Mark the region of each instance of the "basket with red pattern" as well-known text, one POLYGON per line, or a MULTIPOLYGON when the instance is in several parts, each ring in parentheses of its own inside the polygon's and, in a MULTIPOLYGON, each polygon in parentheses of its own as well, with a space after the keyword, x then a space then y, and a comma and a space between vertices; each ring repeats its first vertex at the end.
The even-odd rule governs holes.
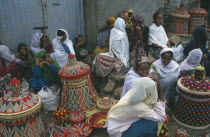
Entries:
POLYGON ((101 111, 103 112, 98 112, 91 115, 88 119, 88 124, 92 126, 92 127, 99 128, 105 128, 106 127, 107 117, 108 112, 106 111, 101 111))
POLYGON ((116 104, 116 100, 112 99, 114 98, 105 97, 97 101, 97 105, 99 109, 104 110, 109 110, 112 106, 116 104))
POLYGON ((86 118, 86 117, 85 113, 77 111, 69 111, 69 117, 68 117, 71 122, 76 123, 84 121, 86 118))

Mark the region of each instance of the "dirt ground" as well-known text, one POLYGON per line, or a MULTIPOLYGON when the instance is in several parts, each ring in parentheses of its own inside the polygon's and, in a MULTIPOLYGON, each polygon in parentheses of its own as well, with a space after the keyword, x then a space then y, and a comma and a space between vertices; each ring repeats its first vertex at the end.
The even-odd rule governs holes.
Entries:
MULTIPOLYGON (((210 127, 204 130, 196 130, 187 128, 182 126, 175 122, 173 118, 172 119, 172 115, 168 123, 167 124, 169 130, 169 134, 168 137, 175 137, 175 131, 178 129, 182 128, 186 130, 190 137, 203 137, 208 133, 210 133, 210 127)), ((100 129, 94 128, 93 131, 89 137, 109 137, 108 133, 107 133, 106 129, 100 129)), ((50 112, 46 112, 42 111, 41 114, 41 116, 45 126, 46 129, 48 125, 48 122, 52 120, 52 118, 53 118, 51 113, 50 112)))

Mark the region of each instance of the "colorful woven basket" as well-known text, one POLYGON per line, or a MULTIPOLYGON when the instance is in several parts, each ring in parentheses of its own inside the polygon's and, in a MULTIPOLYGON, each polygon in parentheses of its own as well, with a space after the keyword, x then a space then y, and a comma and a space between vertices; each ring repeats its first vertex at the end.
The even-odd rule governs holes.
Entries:
POLYGON ((10 92, 6 94, 1 98, 0 99, 0 132, 3 136, 7 137, 20 136, 32 137, 33 136, 40 137, 43 135, 44 131, 44 127, 42 121, 42 120, 39 115, 41 107, 41 100, 37 95, 27 92, 20 92, 18 96, 13 96, 15 95, 11 92, 10 92))
MULTIPOLYGON (((178 123, 186 127, 194 129, 204 129, 209 127, 210 125, 210 79, 205 77, 200 78, 200 77, 193 74, 194 75, 189 75, 179 79, 177 84, 178 86, 179 91, 179 95, 174 114, 174 116, 173 116, 177 123, 178 123)), ((202 74, 200 73, 194 73, 197 74, 202 74)))
POLYGON ((108 112, 106 111, 101 111, 103 112, 98 112, 91 115, 88 119, 89 126, 90 124, 92 127, 99 128, 105 128, 106 126, 107 116, 108 112))
POLYGON ((92 131, 92 128, 89 124, 85 123, 79 123, 81 124, 76 124, 69 128, 66 132, 63 137, 79 137, 83 136, 81 137, 86 137, 90 135, 92 131))
POLYGON ((55 124, 56 123, 51 122, 50 121, 49 126, 46 132, 45 133, 45 137, 63 137, 65 133, 68 129, 65 128, 55 124))
POLYGON ((69 114, 69 120, 72 122, 77 123, 85 120, 86 118, 86 117, 85 113, 77 111, 70 111, 69 114))
POLYGON ((65 66, 59 70, 59 75, 62 81, 62 92, 61 103, 61 107, 66 109, 70 111, 83 111, 94 108, 95 106, 94 97, 96 94, 96 93, 91 80, 90 77, 90 66, 81 62, 77 62, 75 55, 71 54, 69 56, 69 60, 66 66, 65 66))
POLYGON ((172 23, 169 23, 169 27, 167 27, 168 32, 176 34, 180 34, 181 35, 186 34, 184 35, 188 34, 188 24, 190 17, 190 15, 187 10, 184 9, 184 3, 181 3, 180 6, 180 8, 175 10, 171 13, 171 20, 170 22, 172 23))
POLYGON ((97 105, 99 109, 104 110, 109 110, 112 106, 116 104, 116 102, 113 98, 105 97, 97 101, 97 105))
POLYGON ((189 33, 192 34, 194 30, 197 26, 204 25, 205 25, 205 19, 208 15, 208 13, 205 9, 201 8, 200 7, 200 0, 198 0, 197 3, 197 7, 189 11, 190 17, 191 15, 189 26, 189 33))

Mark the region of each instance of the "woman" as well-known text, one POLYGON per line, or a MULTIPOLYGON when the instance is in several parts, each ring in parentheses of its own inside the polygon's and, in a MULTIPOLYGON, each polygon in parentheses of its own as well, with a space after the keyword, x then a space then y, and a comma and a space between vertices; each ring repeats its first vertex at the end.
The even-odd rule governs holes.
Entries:
POLYGON ((202 25, 203 26, 199 26, 194 29, 193 36, 192 40, 188 43, 184 49, 184 52, 185 56, 188 56, 189 52, 194 49, 199 48, 201 49, 204 55, 204 57, 208 58, 208 50, 206 49, 207 35, 206 27, 202 25))
POLYGON ((100 53, 104 53, 109 51, 109 44, 110 32, 113 27, 113 25, 116 20, 114 17, 109 17, 106 22, 106 26, 105 26, 102 28, 101 28, 97 37, 97 44, 96 49, 95 49, 93 54, 92 55, 93 59, 95 59, 96 55, 100 53))
POLYGON ((165 48, 161 50, 160 55, 160 59, 152 63, 151 68, 151 72, 155 72, 157 75, 160 82, 161 88, 163 92, 163 94, 166 100, 166 103, 169 103, 169 101, 173 96, 176 85, 178 78, 178 77, 180 73, 179 66, 176 62, 172 60, 173 58, 174 53, 172 49, 170 48, 165 48))
POLYGON ((37 32, 33 35, 31 43, 30 48, 34 56, 35 55, 40 51, 42 50, 46 50, 50 51, 51 54, 53 52, 53 48, 51 43, 49 43, 48 49, 44 49, 43 47, 43 43, 48 42, 50 41, 48 36, 43 34, 44 33, 39 33, 37 32))
POLYGON ((117 104, 112 107, 108 113, 107 118, 108 118, 107 125, 107 130, 109 134, 110 137, 145 137, 143 136, 150 137, 155 137, 159 134, 158 131, 158 122, 164 122, 166 118, 165 109, 165 104, 163 96, 161 91, 158 87, 158 92, 157 90, 155 81, 154 81, 149 78, 145 77, 143 78, 139 78, 135 79, 133 88, 124 96, 120 100, 117 104))
POLYGON ((135 15, 132 20, 134 29, 132 35, 133 33, 132 37, 132 41, 130 49, 131 53, 130 51, 130 63, 132 67, 135 64, 135 60, 142 57, 142 56, 146 57, 148 55, 146 55, 144 39, 143 35, 144 27, 144 21, 142 17, 138 15, 135 15))
POLYGON ((85 44, 85 41, 83 36, 81 35, 77 35, 79 36, 75 38, 76 45, 75 47, 75 51, 77 56, 77 60, 80 61, 84 62, 85 63, 90 65, 92 62, 90 54, 91 54, 91 51, 88 45, 85 44))
POLYGON ((96 65, 96 73, 102 77, 104 77, 111 73, 112 70, 115 70, 119 73, 121 69, 125 66, 125 68, 129 68, 129 44, 125 29, 125 22, 122 18, 118 18, 115 22, 114 24, 114 28, 111 31, 110 39, 109 43, 110 49, 109 47, 109 52, 105 53, 101 53, 98 55, 93 63, 97 64, 96 65))
POLYGON ((201 50, 199 49, 195 49, 191 51, 190 51, 188 56, 187 59, 184 60, 180 65, 180 76, 182 77, 187 75, 194 74, 196 68, 200 63, 203 56, 203 54, 201 50))
POLYGON ((29 50, 27 45, 24 43, 22 43, 18 45, 18 50, 17 48, 18 55, 17 53, 16 58, 18 58, 22 60, 22 64, 18 67, 18 70, 23 74, 21 79, 24 78, 27 80, 29 80, 31 78, 32 68, 31 64, 32 62, 32 54, 29 50))
POLYGON ((12 53, 11 52, 8 47, 4 45, 0 45, 0 97, 2 97, 9 89, 9 88, 8 84, 11 79, 12 76, 13 74, 13 76, 17 76, 17 72, 16 71, 17 65, 21 63, 21 60, 20 59, 16 59, 15 55, 12 53), (11 76, 11 72, 12 74, 11 76))
POLYGON ((33 66, 31 67, 33 68, 32 77, 30 80, 30 85, 35 91, 36 92, 40 90, 43 86, 47 86, 48 87, 58 83, 58 72, 60 67, 58 65, 50 56, 50 53, 44 50, 36 54, 37 55, 33 58, 32 63, 33 66))
POLYGON ((52 58, 57 62, 60 67, 62 67, 67 64, 68 58, 68 56, 70 53, 75 55, 75 50, 74 52, 73 44, 71 40, 69 40, 69 36, 67 31, 63 29, 59 29, 56 34, 56 39, 55 37, 52 41, 54 53, 51 54, 52 58))
POLYGON ((132 38, 132 42, 133 40, 135 44, 136 35, 137 37, 138 39, 138 31, 135 31, 137 26, 141 27, 142 32, 142 36, 144 44, 148 44, 149 32, 149 27, 144 24, 144 19, 139 15, 134 15, 132 19, 133 30, 131 31, 133 31, 132 35, 133 33, 132 38))
POLYGON ((194 49, 199 48, 202 50, 203 54, 202 62, 204 62, 206 73, 207 76, 210 77, 210 53, 206 47, 207 38, 207 34, 206 27, 203 25, 199 26, 194 29, 193 35, 193 39, 188 43, 184 49, 184 52, 185 56, 188 56, 189 52, 194 49))
POLYGON ((149 74, 150 68, 150 64, 147 58, 145 57, 141 57, 143 58, 140 58, 136 60, 135 61, 134 67, 131 68, 127 74, 125 78, 122 92, 121 97, 122 98, 133 86, 134 80, 141 77, 147 77, 149 74))
POLYGON ((162 25, 163 23, 163 14, 159 12, 156 12, 153 16, 153 22, 151 26, 149 28, 149 34, 148 45, 152 46, 149 49, 152 55, 157 59, 159 59, 159 54, 161 49, 168 47, 172 47, 170 45, 170 43, 166 34, 165 30, 162 25))

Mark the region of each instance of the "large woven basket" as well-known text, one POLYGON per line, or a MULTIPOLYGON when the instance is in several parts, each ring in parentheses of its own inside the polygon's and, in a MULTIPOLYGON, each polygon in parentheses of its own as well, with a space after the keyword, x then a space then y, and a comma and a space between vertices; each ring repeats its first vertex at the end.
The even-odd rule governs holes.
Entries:
POLYGON ((36 95, 32 93, 26 92, 22 92, 17 96, 13 96, 13 92, 10 92, 6 94, 1 98, 0 99, 0 132, 3 136, 7 137, 20 136, 33 137, 31 136, 41 137, 43 137, 42 136, 44 132, 44 127, 42 121, 42 120, 39 115, 41 107, 41 99, 36 95))
POLYGON ((90 77, 90 66, 81 62, 76 60, 75 55, 71 54, 70 53, 68 63, 64 67, 59 70, 59 75, 61 79, 62 83, 62 92, 61 103, 61 107, 66 109, 70 111, 83 111, 94 108, 95 106, 94 97, 96 94, 93 84, 90 77))
POLYGON ((177 123, 178 123, 186 127, 194 129, 204 129, 210 127, 210 110, 210 80, 204 76, 201 80, 197 80, 196 81, 194 73, 193 75, 189 75, 179 79, 178 83, 177 83, 179 91, 180 92, 174 113, 174 116, 173 116, 177 123))

